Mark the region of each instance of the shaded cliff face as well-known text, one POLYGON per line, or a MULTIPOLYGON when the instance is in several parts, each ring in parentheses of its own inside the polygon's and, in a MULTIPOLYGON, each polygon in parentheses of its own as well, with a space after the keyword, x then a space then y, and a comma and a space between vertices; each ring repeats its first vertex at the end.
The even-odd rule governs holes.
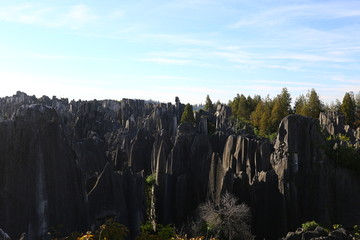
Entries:
MULTIPOLYGON (((139 100, 72 101, 43 97, 38 99, 19 92, 14 96, 0 99, 0 167, 0 227, 15 239, 23 232, 27 233, 28 239, 45 239, 45 233, 61 224, 67 232, 95 228, 106 218, 113 217, 130 228, 132 240, 139 233, 140 225, 146 221, 146 198, 144 180, 150 174, 156 175, 155 196, 155 214, 159 223, 170 223, 181 224, 192 214, 200 203, 209 199, 218 203, 221 195, 227 191, 235 194, 241 202, 245 202, 252 208, 254 234, 260 239, 277 239, 307 220, 315 220, 324 224, 337 223, 352 225, 360 223, 360 187, 359 178, 349 171, 335 167, 323 152, 324 139, 316 120, 296 115, 288 116, 281 122, 277 139, 274 146, 267 140, 235 131, 229 118, 231 111, 227 106, 219 106, 215 114, 197 112, 195 126, 178 123, 184 107, 177 98, 176 104, 154 104, 139 100), (208 135, 208 125, 216 126, 215 133, 208 135)), ((327 123, 325 129, 331 129, 331 116, 324 115, 321 120, 327 123)), ((335 128, 344 128, 340 125, 335 128)))
POLYGON ((57 113, 52 109, 42 105, 29 105, 31 106, 20 107, 14 115, 12 120, 7 120, 0 123, 0 154, 0 180, 0 204, 1 210, 0 225, 7 229, 13 238, 18 238, 22 232, 27 232, 28 239, 40 239, 44 237, 51 226, 67 222, 64 231, 72 231, 78 229, 84 229, 87 225, 85 194, 83 190, 82 181, 79 168, 76 164, 72 150, 64 138, 57 113))

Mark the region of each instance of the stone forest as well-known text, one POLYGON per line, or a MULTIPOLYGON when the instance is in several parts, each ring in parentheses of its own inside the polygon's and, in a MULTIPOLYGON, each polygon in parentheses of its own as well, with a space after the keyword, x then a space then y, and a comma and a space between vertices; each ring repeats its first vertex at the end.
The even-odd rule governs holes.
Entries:
MULTIPOLYGON (((176 96, 174 104, 131 99, 113 100, 71 101, 64 99, 30 96, 22 92, 0 99, 0 239, 48 240, 53 239, 248 239, 360 239, 360 127, 355 122, 358 117, 355 110, 353 122, 348 122, 349 115, 338 110, 306 108, 313 92, 298 98, 293 109, 276 115, 283 94, 272 100, 250 98, 253 107, 245 114, 241 107, 243 103, 249 104, 249 99, 239 95, 227 104, 208 102, 204 109, 193 111, 191 104, 182 104, 176 96), (111 235, 110 226, 119 234, 111 235), (275 128, 269 123, 274 119, 275 128)), ((343 101, 339 109, 346 109, 343 101)))

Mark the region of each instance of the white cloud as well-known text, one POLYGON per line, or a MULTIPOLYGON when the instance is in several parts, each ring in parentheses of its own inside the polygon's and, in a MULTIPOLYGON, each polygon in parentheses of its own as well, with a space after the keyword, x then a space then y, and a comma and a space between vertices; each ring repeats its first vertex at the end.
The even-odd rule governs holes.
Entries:
POLYGON ((202 46, 212 46, 214 43, 211 41, 207 40, 199 39, 189 36, 177 34, 146 34, 142 37, 157 41, 166 42, 171 44, 182 45, 202 46))
POLYGON ((167 80, 185 80, 198 81, 199 79, 191 77, 174 76, 161 75, 158 75, 154 76, 149 76, 150 79, 167 80))
POLYGON ((62 27, 79 28, 85 25, 96 23, 100 20, 104 21, 113 20, 118 18, 122 16, 123 12, 119 10, 114 11, 106 15, 100 15, 94 12, 89 6, 82 4, 75 5, 64 7, 49 7, 38 4, 21 4, 9 6, 0 7, 0 21, 19 23, 24 24, 30 24, 43 26, 50 27, 62 27))
POLYGON ((31 56, 41 59, 50 60, 66 60, 64 61, 72 60, 76 60, 95 61, 113 61, 118 59, 113 58, 91 57, 79 56, 75 56, 57 55, 50 54, 36 53, 30 53, 31 56))
POLYGON ((272 3, 264 5, 266 7, 259 10, 250 16, 245 14, 240 20, 228 26, 233 29, 238 28, 249 26, 253 27, 256 26, 261 26, 266 27, 270 25, 288 24, 290 22, 294 22, 300 18, 305 19, 312 19, 316 20, 323 19, 327 20, 343 18, 350 17, 360 17, 360 6, 359 2, 353 1, 339 1, 337 2, 331 2, 319 3, 307 4, 291 5, 291 4, 279 7, 276 6, 272 7, 271 4, 272 3))
POLYGON ((181 65, 188 64, 192 62, 191 60, 178 59, 162 58, 143 58, 145 59, 141 59, 141 61, 148 62, 150 62, 162 64, 176 64, 181 65))

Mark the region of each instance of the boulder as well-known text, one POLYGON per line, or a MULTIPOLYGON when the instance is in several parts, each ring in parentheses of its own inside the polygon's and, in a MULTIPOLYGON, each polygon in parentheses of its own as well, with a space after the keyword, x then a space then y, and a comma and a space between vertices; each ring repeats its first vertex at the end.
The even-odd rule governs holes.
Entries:
POLYGON ((7 233, 5 232, 0 228, 0 240, 11 240, 11 239, 7 233))

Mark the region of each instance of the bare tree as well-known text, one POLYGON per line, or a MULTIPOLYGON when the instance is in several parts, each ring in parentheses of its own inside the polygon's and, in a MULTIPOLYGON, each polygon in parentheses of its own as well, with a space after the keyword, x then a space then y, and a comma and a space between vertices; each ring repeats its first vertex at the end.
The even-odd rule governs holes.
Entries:
POLYGON ((251 226, 250 228, 251 215, 249 207, 245 204, 237 204, 238 201, 236 197, 229 193, 225 193, 221 198, 219 207, 212 202, 208 201, 204 203, 199 206, 199 210, 200 218, 205 222, 207 226, 208 232, 213 237, 219 237, 222 239, 234 240, 232 239, 241 240, 247 240, 255 238, 251 234, 251 226))

